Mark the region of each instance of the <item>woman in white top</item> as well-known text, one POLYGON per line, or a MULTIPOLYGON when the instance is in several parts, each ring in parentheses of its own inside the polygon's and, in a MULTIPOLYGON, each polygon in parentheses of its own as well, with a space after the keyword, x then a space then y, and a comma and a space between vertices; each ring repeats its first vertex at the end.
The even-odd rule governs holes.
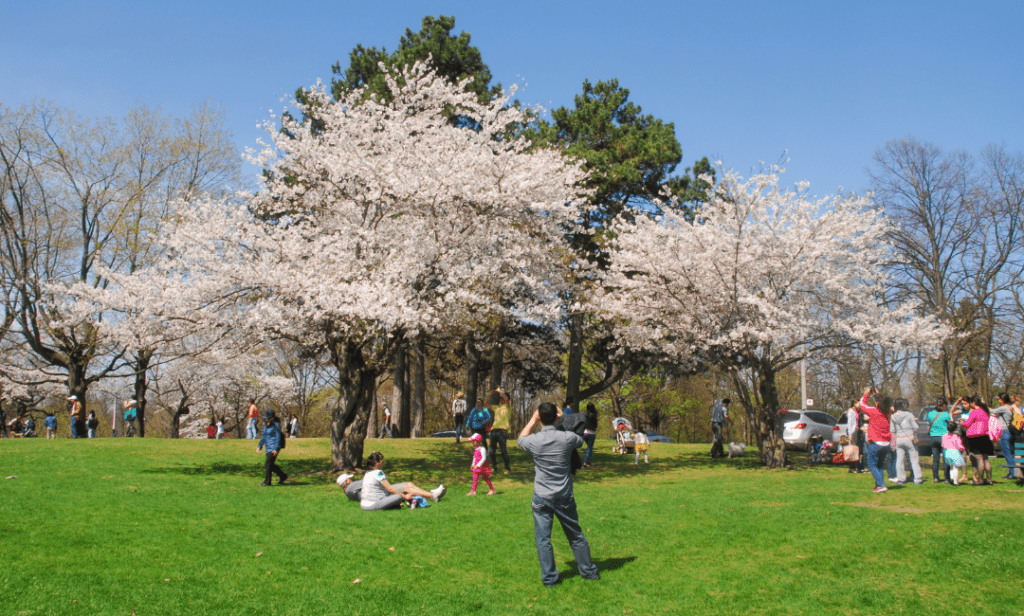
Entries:
POLYGON ((918 422, 912 413, 901 407, 890 418, 890 430, 894 438, 896 457, 896 467, 897 483, 902 485, 906 480, 905 459, 909 457, 913 471, 915 485, 921 485, 923 480, 916 440, 916 435, 918 428, 918 422))
POLYGON ((363 477, 360 505, 362 510, 371 511, 399 508, 402 502, 411 500, 414 496, 419 496, 437 501, 447 492, 443 483, 431 491, 424 490, 409 482, 392 485, 388 482, 386 476, 381 469, 385 457, 379 452, 374 452, 367 458, 366 465, 367 471, 363 477))

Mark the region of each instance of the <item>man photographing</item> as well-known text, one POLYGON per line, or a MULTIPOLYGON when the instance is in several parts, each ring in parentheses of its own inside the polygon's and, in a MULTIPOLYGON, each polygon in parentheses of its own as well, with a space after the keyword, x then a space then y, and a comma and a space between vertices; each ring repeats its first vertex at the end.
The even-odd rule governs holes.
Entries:
POLYGON ((535 527, 535 539, 541 570, 542 582, 549 587, 558 583, 559 579, 551 542, 553 517, 557 516, 574 554, 581 577, 594 580, 599 579, 598 569, 591 559, 589 544, 580 526, 573 490, 573 480, 570 470, 570 453, 584 444, 583 438, 572 432, 560 431, 554 427, 559 415, 558 409, 551 403, 541 403, 526 426, 522 430, 517 441, 520 448, 532 455, 536 467, 532 505, 535 527), (538 421, 543 426, 537 434, 531 434, 538 421))

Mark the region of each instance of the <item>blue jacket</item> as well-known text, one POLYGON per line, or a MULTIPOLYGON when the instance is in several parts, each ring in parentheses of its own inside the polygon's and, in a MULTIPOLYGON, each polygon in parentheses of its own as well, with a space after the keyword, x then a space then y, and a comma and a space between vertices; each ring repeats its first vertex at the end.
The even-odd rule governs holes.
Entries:
POLYGON ((471 429, 476 430, 482 429, 486 425, 491 422, 492 418, 488 408, 482 408, 474 407, 470 412, 467 418, 466 423, 471 429))
POLYGON ((283 438, 279 421, 275 420, 269 423, 265 423, 262 431, 262 435, 258 447, 258 451, 266 445, 267 452, 280 450, 281 442, 283 438))

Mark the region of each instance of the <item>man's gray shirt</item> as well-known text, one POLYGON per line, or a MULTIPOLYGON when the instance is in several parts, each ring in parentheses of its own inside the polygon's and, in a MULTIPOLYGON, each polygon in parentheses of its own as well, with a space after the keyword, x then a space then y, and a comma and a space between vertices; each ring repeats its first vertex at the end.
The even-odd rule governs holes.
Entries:
POLYGON ((723 423, 726 421, 727 413, 727 409, 721 401, 716 400, 713 407, 712 416, 712 423, 723 423))
POLYGON ((544 499, 559 499, 573 497, 573 484, 570 466, 571 452, 584 444, 583 438, 574 433, 558 430, 553 426, 543 426, 540 432, 519 438, 517 442, 519 447, 533 456, 535 467, 534 494, 544 499))

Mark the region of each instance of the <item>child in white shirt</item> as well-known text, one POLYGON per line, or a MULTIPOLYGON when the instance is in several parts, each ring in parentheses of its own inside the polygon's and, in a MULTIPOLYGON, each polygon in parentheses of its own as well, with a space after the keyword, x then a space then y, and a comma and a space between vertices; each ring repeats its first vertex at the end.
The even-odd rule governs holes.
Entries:
POLYGON ((633 433, 632 438, 635 444, 635 458, 634 465, 638 465, 641 453, 642 453, 646 464, 649 464, 648 452, 649 439, 645 433, 639 430, 633 433))

